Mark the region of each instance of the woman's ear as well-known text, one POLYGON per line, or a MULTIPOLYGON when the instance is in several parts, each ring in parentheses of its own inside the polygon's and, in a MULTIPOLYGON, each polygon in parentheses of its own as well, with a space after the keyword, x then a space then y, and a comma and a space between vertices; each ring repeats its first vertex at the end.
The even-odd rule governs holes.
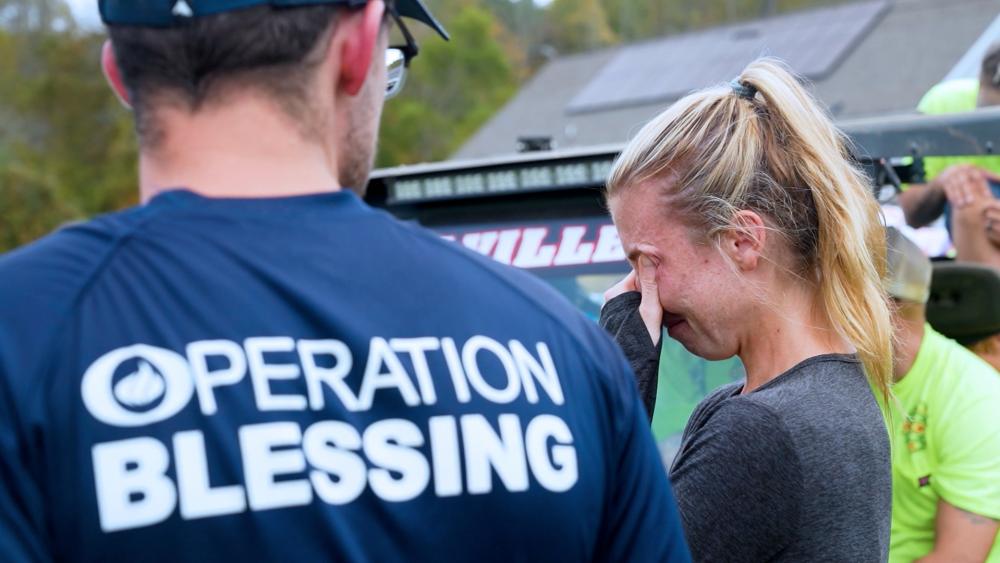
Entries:
POLYGON ((106 40, 102 46, 101 61, 102 69, 108 83, 118 99, 124 106, 131 110, 132 106, 128 90, 123 81, 114 51, 110 40, 106 40))
POLYGON ((722 250, 741 271, 748 272, 756 269, 763 255, 767 236, 767 228, 761 216, 755 212, 748 210, 741 210, 736 213, 733 219, 733 225, 719 236, 722 250))

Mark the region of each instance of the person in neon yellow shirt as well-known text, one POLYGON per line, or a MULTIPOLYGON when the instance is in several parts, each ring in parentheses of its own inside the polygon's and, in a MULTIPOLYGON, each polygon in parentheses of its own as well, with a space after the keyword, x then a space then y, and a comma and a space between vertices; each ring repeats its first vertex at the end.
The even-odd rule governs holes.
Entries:
POLYGON ((931 265, 918 248, 895 229, 890 229, 888 291, 898 305, 894 320, 897 336, 894 395, 890 418, 893 454, 893 508, 889 558, 890 563, 973 561, 1000 563, 1000 540, 997 536, 1000 521, 1000 373, 965 348, 935 331, 925 320, 925 305, 929 292, 931 265))
MULTIPOLYGON (((957 259, 1000 267, 1000 199, 1000 155, 958 157, 927 157, 923 160, 928 184, 912 185, 899 196, 899 203, 906 216, 907 223, 913 227, 923 227, 944 214, 957 252, 957 259)), ((927 114, 941 114, 971 111, 984 107, 1000 105, 1000 41, 991 46, 983 60, 979 78, 947 81, 937 85, 927 92, 918 105, 918 111, 927 114)))

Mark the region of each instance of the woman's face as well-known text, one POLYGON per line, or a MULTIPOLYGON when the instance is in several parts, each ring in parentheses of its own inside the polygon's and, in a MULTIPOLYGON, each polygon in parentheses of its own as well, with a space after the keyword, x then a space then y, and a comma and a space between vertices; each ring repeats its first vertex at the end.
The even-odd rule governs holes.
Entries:
POLYGON ((747 281, 726 259, 717 247, 682 222, 657 193, 658 187, 649 183, 623 189, 609 201, 610 210, 630 263, 635 268, 640 256, 645 254, 654 264, 660 304, 664 311, 664 323, 669 335, 694 354, 710 360, 726 359, 739 353, 742 333, 753 321, 754 307, 747 281))

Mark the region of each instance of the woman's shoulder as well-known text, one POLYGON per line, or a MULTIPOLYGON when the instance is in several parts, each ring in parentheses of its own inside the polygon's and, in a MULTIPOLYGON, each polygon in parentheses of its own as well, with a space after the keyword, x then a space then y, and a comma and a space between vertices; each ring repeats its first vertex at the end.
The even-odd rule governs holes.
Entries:
POLYGON ((828 419, 832 412, 846 411, 837 416, 851 417, 869 415, 874 419, 880 419, 881 415, 861 363, 856 356, 831 354, 807 359, 764 385, 747 394, 741 394, 743 382, 728 384, 711 393, 699 404, 691 418, 691 426, 741 425, 758 431, 778 427, 795 429, 811 426, 812 422, 828 419), (868 404, 868 409, 857 407, 868 404))
POLYGON ((778 458, 786 462, 795 458, 795 441, 789 432, 780 412, 767 405, 739 393, 742 384, 731 384, 709 395, 699 406, 689 421, 678 457, 675 461, 672 473, 690 464, 693 458, 709 458, 742 466, 746 463, 761 463, 762 458, 778 458))
POLYGON ((810 359, 747 396, 748 400, 768 408, 779 420, 798 448, 811 448, 816 440, 828 444, 830 452, 854 450, 860 444, 864 450, 871 447, 880 452, 888 450, 888 436, 883 413, 878 404, 875 393, 862 365, 854 355, 827 355, 810 359))
POLYGON ((739 394, 745 382, 741 380, 724 385, 709 393, 697 406, 691 416, 692 421, 706 414, 710 414, 718 409, 725 402, 739 397, 739 394))
POLYGON ((870 392, 862 365, 857 356, 842 354, 827 354, 806 359, 763 385, 746 394, 741 394, 744 384, 744 380, 725 385, 708 394, 696 408, 695 415, 701 412, 714 412, 724 407, 739 409, 741 405, 752 405, 769 410, 782 411, 788 402, 800 402, 804 396, 819 397, 829 394, 841 394, 844 388, 856 388, 866 392, 870 392))
POLYGON ((689 421, 689 431, 706 430, 729 432, 731 428, 737 427, 755 432, 760 431, 764 427, 773 429, 782 426, 780 412, 766 401, 757 401, 754 393, 741 394, 744 382, 740 381, 722 386, 711 393, 697 406, 689 421))
POLYGON ((768 405, 780 411, 790 407, 798 411, 804 406, 813 406, 820 409, 832 406, 829 402, 834 398, 841 398, 853 402, 868 396, 875 400, 862 364, 856 355, 838 354, 827 354, 806 359, 746 396, 748 399, 768 405))

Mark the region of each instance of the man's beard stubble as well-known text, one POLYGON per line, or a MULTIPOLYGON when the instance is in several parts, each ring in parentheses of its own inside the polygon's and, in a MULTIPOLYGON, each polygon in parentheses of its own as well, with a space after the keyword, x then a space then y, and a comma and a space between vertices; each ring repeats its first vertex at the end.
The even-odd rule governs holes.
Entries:
POLYGON ((363 198, 367 187, 368 178, 373 168, 377 147, 377 135, 381 113, 382 99, 374 95, 372 85, 374 81, 369 80, 364 87, 364 91, 357 99, 358 103, 347 115, 346 133, 342 140, 338 162, 338 179, 342 189, 348 189, 363 198))

